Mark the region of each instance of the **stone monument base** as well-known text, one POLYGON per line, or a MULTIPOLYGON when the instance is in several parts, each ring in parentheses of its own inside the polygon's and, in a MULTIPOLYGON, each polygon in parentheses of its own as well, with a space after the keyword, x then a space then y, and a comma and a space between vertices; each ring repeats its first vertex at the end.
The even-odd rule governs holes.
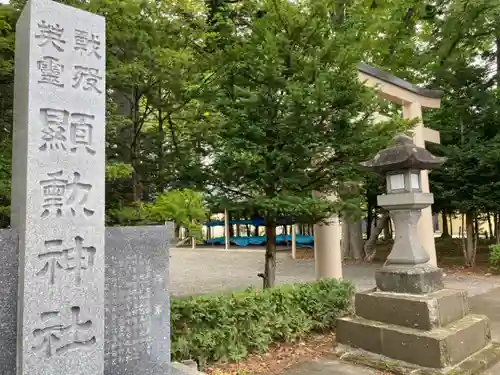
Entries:
MULTIPOLYGON (((123 372, 123 375, 127 375, 131 374, 136 375, 206 375, 203 373, 198 371, 197 366, 190 366, 180 363, 174 362, 170 364, 164 364, 157 362, 141 361, 137 361, 135 365, 131 365, 127 371, 123 372)), ((108 374, 110 375, 119 375, 119 373, 118 373, 108 374)), ((108 375, 106 372, 105 371, 105 375, 108 375)))
POLYGON ((489 319, 485 316, 469 314, 467 295, 465 291, 442 289, 442 271, 434 267, 420 266, 405 270, 401 267, 389 266, 377 271, 377 285, 384 285, 384 291, 374 290, 355 294, 355 316, 342 318, 337 321, 337 342, 351 348, 362 349, 375 355, 379 355, 399 361, 425 368, 422 372, 410 372, 414 374, 451 374, 450 370, 463 363, 484 362, 484 355, 488 358, 488 362, 493 362, 500 357, 500 348, 491 345, 491 335, 489 319))
POLYGON ((493 343, 454 366, 440 369, 424 367, 409 363, 366 351, 367 350, 357 349, 343 345, 339 345, 336 350, 339 360, 374 369, 383 372, 389 372, 395 375, 475 375, 480 374, 492 367, 500 361, 500 344, 493 343))

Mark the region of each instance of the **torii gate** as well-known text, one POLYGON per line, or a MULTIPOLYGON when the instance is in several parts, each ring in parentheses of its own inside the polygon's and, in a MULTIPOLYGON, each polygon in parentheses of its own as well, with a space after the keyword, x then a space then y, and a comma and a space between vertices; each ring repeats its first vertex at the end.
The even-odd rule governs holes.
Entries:
MULTIPOLYGON (((440 144, 440 132, 424 127, 422 116, 422 108, 439 108, 443 92, 438 90, 429 90, 417 87, 412 84, 386 72, 365 64, 358 64, 358 78, 366 86, 375 88, 381 97, 399 105, 403 106, 403 115, 405 119, 419 119, 414 131, 414 141, 417 146, 425 147, 425 142, 440 144)), ((338 216, 334 216, 324 224, 315 224, 315 265, 317 278, 342 278, 342 256, 340 242, 340 228, 338 216)), ((436 255, 431 207, 422 210, 422 215, 418 224, 418 228, 422 245, 430 255, 430 264, 436 265, 436 255)), ((421 182, 423 192, 429 192, 428 171, 421 171, 421 182)), ((295 225, 292 231, 293 241, 292 253, 295 253, 295 225)))

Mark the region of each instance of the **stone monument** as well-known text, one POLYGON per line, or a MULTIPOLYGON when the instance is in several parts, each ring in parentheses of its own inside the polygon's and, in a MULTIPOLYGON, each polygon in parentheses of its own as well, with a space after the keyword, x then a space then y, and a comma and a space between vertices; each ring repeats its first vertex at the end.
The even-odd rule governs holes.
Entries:
MULTIPOLYGON (((169 269, 168 265, 170 240, 173 235, 172 224, 166 226, 108 227, 105 232, 106 243, 105 248, 105 324, 104 375, 137 375, 141 374, 158 375, 198 374, 199 373, 179 364, 173 363, 170 369, 169 296, 169 269), (151 372, 156 368, 158 372, 151 372)), ((16 309, 18 285, 18 248, 16 231, 8 229, 0 229, 0 252, 2 263, 0 279, 0 345, 3 349, 0 353, 0 375, 16 375, 16 309)))
POLYGON ((131 227, 114 227, 106 229, 106 287, 105 300, 106 308, 105 349, 105 375, 137 375, 148 372, 154 375, 165 375, 169 369, 170 361, 170 327, 168 277, 169 272, 168 255, 166 249, 173 234, 173 228, 170 223, 167 228, 163 226, 131 227), (160 370, 156 373, 151 372, 153 366, 160 370))
POLYGON ((492 343, 488 317, 469 314, 467 295, 465 291, 444 289, 442 270, 427 263, 430 257, 421 245, 417 228, 422 209, 430 206, 433 202, 433 194, 421 192, 420 170, 430 170, 443 164, 445 159, 436 157, 423 148, 417 147, 408 136, 396 136, 395 146, 381 151, 371 160, 363 163, 364 167, 387 176, 387 194, 378 196, 378 204, 389 211, 395 225, 395 239, 393 247, 385 265, 375 273, 377 289, 355 295, 356 316, 338 319, 337 340, 342 358, 384 369, 389 362, 403 374, 475 374, 500 358, 500 348, 492 343))
POLYGON ((170 364, 170 346, 168 245, 173 233, 171 226, 104 228, 105 120, 105 21, 102 17, 49 0, 29 0, 20 16, 16 31, 15 100, 12 206, 12 229, 0 230, 0 251, 3 268, 0 277, 0 375, 165 375, 198 374, 183 364, 170 364))
POLYGON ((103 17, 48 0, 29 0, 18 21, 16 31, 12 205, 12 227, 19 235, 19 264, 17 366, 17 375, 102 375, 104 367, 104 256, 105 94, 105 21, 103 17))
POLYGON ((0 374, 4 375, 14 375, 16 367, 17 318, 16 317, 17 313, 18 267, 18 242, 16 233, 12 230, 0 229, 0 260, 1 264, 0 281, 0 346, 2 349, 0 352, 0 374))

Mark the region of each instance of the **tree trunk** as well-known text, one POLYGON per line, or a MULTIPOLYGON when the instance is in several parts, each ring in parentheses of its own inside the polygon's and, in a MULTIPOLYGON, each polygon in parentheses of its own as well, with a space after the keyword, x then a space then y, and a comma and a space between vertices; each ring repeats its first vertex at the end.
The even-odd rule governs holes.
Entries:
POLYGON ((475 264, 475 257, 476 249, 474 237, 474 214, 472 211, 468 211, 465 216, 466 233, 467 239, 464 241, 465 245, 464 253, 466 266, 469 267, 473 267, 475 264))
POLYGON ((341 246, 342 256, 345 260, 345 258, 349 258, 350 259, 352 255, 350 250, 350 228, 346 220, 342 220, 342 229, 341 246))
POLYGON ((366 235, 366 239, 370 238, 371 234, 372 227, 373 223, 373 208, 371 204, 372 203, 368 203, 367 216, 366 235))
POLYGON ((137 168, 136 164, 137 162, 137 158, 136 156, 132 156, 132 168, 133 166, 132 174, 133 202, 137 202, 142 200, 142 191, 141 178, 138 172, 137 173, 137 168))
POLYGON ((448 223, 448 217, 446 209, 443 209, 442 212, 442 233, 441 238, 447 238, 451 237, 449 232, 448 223))
POLYGON ((238 223, 236 226, 236 236, 239 237, 241 236, 240 226, 238 223))
POLYGON ((259 236, 259 226, 255 226, 254 235, 255 236, 259 236))
POLYGON ((174 235, 177 240, 180 239, 180 226, 179 224, 175 224, 174 235))
POLYGON ((349 246, 351 255, 354 260, 363 260, 363 239, 362 224, 362 220, 354 223, 348 223, 349 229, 349 238, 350 236, 349 246))
POLYGON ((498 231, 497 230, 498 215, 497 213, 493 213, 493 237, 495 237, 496 239, 498 231))
POLYGON ((372 262, 376 254, 376 245, 378 237, 386 226, 386 222, 389 221, 390 215, 389 217, 389 212, 384 210, 381 218, 378 220, 376 225, 370 236, 366 242, 364 247, 365 255, 365 261, 372 262))
POLYGON ((267 239, 266 243, 265 264, 265 269, 264 274, 259 274, 263 279, 263 288, 270 288, 274 287, 275 283, 276 273, 276 224, 266 224, 265 228, 266 232, 267 239))
POLYGON ((474 220, 474 232, 476 237, 479 238, 480 234, 479 225, 479 221, 477 215, 475 215, 474 220))
POLYGON ((495 226, 494 225, 495 234, 496 244, 500 244, 500 215, 497 213, 496 212, 494 216, 494 220, 495 226))
POLYGON ((246 224, 246 231, 247 237, 250 237, 250 228, 248 224, 246 224))
POLYGON ((488 234, 488 238, 493 238, 493 227, 491 219, 491 213, 489 212, 487 213, 488 229, 489 233, 488 234))
POLYGON ((453 214, 450 214, 448 215, 449 219, 449 224, 450 234, 452 238, 453 236, 453 214))

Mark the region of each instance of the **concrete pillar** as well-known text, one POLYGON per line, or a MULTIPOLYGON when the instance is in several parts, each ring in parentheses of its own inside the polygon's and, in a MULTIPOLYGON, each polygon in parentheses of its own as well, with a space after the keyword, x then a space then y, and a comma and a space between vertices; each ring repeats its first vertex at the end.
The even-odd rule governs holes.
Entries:
POLYGON ((229 219, 228 210, 226 209, 224 213, 224 225, 225 243, 225 250, 229 250, 230 248, 230 236, 229 223, 229 219))
POLYGON ((291 227, 292 245, 292 259, 296 259, 296 224, 293 224, 291 227))
MULTIPOLYGON (((430 206, 422 210, 422 215, 418 224, 418 230, 422 246, 428 253, 430 257, 429 264, 437 266, 433 221, 431 208, 430 206)), ((407 103, 403 105, 403 115, 405 119, 409 119, 420 118, 419 122, 416 124, 413 137, 415 145, 422 147, 425 147, 424 133, 424 127, 422 117, 422 107, 420 103, 407 103)), ((421 176, 422 192, 426 193, 430 192, 428 175, 428 171, 421 171, 421 176)))
MULTIPOLYGON (((340 228, 338 215, 334 215, 323 223, 314 225, 314 240, 315 262, 315 271, 317 279, 330 278, 342 279, 342 257, 340 241, 340 228)), ((320 196, 321 193, 317 192, 313 192, 313 196, 320 196)), ((330 196, 329 199, 336 200, 336 196, 330 196)))

